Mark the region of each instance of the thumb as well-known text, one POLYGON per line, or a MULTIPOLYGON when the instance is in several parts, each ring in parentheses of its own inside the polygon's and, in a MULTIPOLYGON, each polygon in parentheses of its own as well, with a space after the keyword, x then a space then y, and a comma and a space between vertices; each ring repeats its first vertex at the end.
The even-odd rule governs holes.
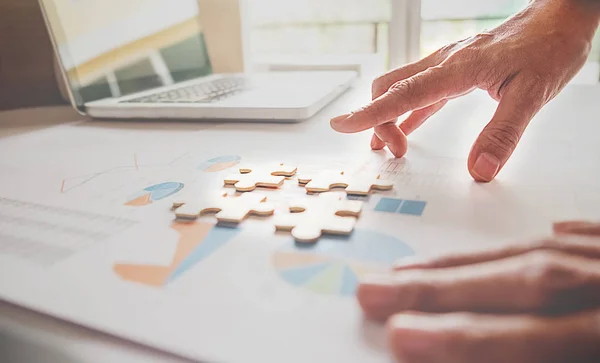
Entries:
POLYGON ((455 314, 432 314, 404 313, 394 316, 389 322, 389 346, 400 362, 419 363, 445 362, 450 363, 550 363, 569 362, 586 363, 597 362, 600 355, 598 322, 600 318, 600 311, 590 311, 565 316, 549 317, 515 315, 509 316, 474 314, 467 313, 455 314))
POLYGON ((477 182, 489 182, 494 179, 512 155, 529 123, 536 113, 541 109, 543 96, 539 95, 524 87, 515 87, 507 88, 501 99, 495 114, 491 121, 480 134, 473 146, 468 161, 469 172, 477 182))

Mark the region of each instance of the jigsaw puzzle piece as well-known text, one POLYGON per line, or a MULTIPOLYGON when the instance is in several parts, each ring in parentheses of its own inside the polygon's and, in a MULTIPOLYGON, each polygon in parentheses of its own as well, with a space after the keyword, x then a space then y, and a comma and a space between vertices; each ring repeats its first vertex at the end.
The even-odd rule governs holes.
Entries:
POLYGON ((303 243, 316 243, 322 234, 322 231, 319 224, 315 224, 314 222, 319 222, 310 220, 303 216, 296 214, 285 214, 279 215, 275 218, 275 225, 276 231, 291 232, 292 237, 298 242, 303 243))
POLYGON ((320 193, 317 198, 306 198, 293 200, 289 204, 289 208, 292 213, 300 213, 308 210, 312 213, 314 213, 313 209, 319 209, 320 213, 325 215, 329 214, 344 217, 360 217, 364 203, 356 200, 347 200, 338 194, 331 192, 320 193))
POLYGON ((318 174, 314 177, 307 175, 298 176, 299 185, 304 185, 308 193, 322 193, 331 191, 334 188, 345 188, 347 195, 368 195, 375 190, 384 191, 393 189, 393 181, 382 180, 379 175, 369 177, 349 175, 342 171, 327 171, 318 174))
POLYGON ((199 218, 205 210, 204 206, 199 202, 183 202, 179 203, 176 203, 180 205, 175 209, 175 214, 178 219, 182 219, 191 220, 199 218))
POLYGON ((331 171, 325 171, 313 176, 307 174, 298 176, 298 181, 300 185, 304 185, 307 191, 311 193, 322 193, 327 192, 334 188, 341 187, 339 188, 344 188, 347 186, 346 182, 346 178, 343 171, 339 170, 333 170, 331 171))
POLYGON ((231 174, 224 179, 224 185, 234 186, 238 192, 247 192, 255 190, 258 187, 271 188, 275 189, 280 187, 284 184, 285 176, 276 176, 265 173, 261 173, 251 172, 253 173, 241 174, 231 174))
POLYGON ((392 190, 394 185, 392 181, 384 180, 380 179, 380 175, 375 178, 369 178, 353 177, 348 179, 348 184, 346 188, 346 193, 349 195, 358 195, 365 196, 370 194, 374 190, 383 191, 392 190))
POLYGON ((270 165, 260 167, 262 166, 245 165, 239 168, 240 173, 246 174, 260 170, 264 172, 267 172, 274 176, 282 176, 288 178, 294 176, 297 172, 298 168, 295 166, 286 165, 282 163, 270 165))
POLYGON ((316 243, 322 234, 347 235, 353 231, 363 207, 363 202, 359 201, 346 200, 342 197, 335 193, 322 193, 319 197, 299 199, 290 203, 289 207, 290 213, 275 216, 275 226, 277 231, 289 231, 296 241, 300 243, 316 243))
POLYGON ((291 232, 292 237, 299 243, 315 243, 320 239, 323 234, 346 235, 351 234, 356 223, 356 219, 352 217, 343 217, 335 215, 323 219, 318 216, 303 216, 302 213, 286 214, 277 216, 275 220, 275 227, 277 231, 291 232))
POLYGON ((269 216, 274 214, 275 209, 274 205, 266 202, 267 197, 259 194, 244 194, 238 197, 227 197, 226 193, 204 201, 180 201, 174 202, 175 214, 177 218, 184 219, 198 219, 202 214, 216 213, 217 222, 230 223, 240 223, 251 215, 262 216, 269 216))
POLYGON ((224 223, 240 223, 251 215, 263 217, 273 215, 276 207, 271 203, 267 203, 267 198, 259 194, 244 194, 238 197, 226 199, 227 201, 216 215, 217 221, 224 223))

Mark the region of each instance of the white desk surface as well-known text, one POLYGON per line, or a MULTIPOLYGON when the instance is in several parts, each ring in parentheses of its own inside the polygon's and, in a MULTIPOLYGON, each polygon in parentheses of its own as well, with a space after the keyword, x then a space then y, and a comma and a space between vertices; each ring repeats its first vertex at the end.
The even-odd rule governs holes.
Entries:
MULTIPOLYGON (((568 87, 536 117, 510 162, 495 183, 510 186, 523 179, 545 183, 551 187, 566 183, 585 186, 597 186, 595 190, 600 191, 600 138, 600 111, 600 86, 574 85, 568 87), (552 168, 560 169, 563 180, 544 180, 552 168)), ((0 301, 0 360, 5 363, 22 362, 68 363, 73 362, 182 362, 183 360, 99 333, 37 314, 0 301)), ((357 135, 340 135, 329 130, 329 118, 361 105, 368 97, 368 86, 364 84, 353 89, 312 119, 296 125, 237 124, 167 123, 146 123, 90 122, 87 126, 101 128, 122 128, 132 132, 149 128, 155 131, 174 130, 198 133, 207 128, 225 130, 243 135, 251 135, 256 132, 269 132, 283 139, 296 140, 310 140, 312 145, 319 144, 324 153, 355 148, 368 148, 370 132, 357 135)), ((439 114, 411 137, 411 146, 440 156, 465 159, 473 141, 493 112, 495 104, 481 91, 452 102, 439 114)), ((67 107, 0 112, 0 143, 14 135, 29 133, 82 119, 67 107)), ((600 192, 580 196, 600 201, 600 192)), ((600 206, 595 210, 588 210, 585 214, 600 217, 600 206)), ((465 162, 464 183, 470 183, 465 162)))

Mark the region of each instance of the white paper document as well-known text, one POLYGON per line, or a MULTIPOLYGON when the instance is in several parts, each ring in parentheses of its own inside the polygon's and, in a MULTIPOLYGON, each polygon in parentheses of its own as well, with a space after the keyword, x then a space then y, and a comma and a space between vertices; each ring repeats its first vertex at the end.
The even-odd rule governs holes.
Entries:
MULTIPOLYGON (((565 218, 598 217, 592 213, 598 200, 591 184, 564 188, 506 181, 484 185, 473 184, 466 170, 466 161, 414 146, 404 159, 393 159, 388 153, 347 146, 369 140, 363 136, 340 136, 332 134, 282 137, 290 130, 266 132, 249 128, 232 136, 230 129, 220 125, 191 130, 183 126, 141 129, 86 123, 61 126, 0 140, 0 298, 75 323, 188 358, 209 362, 304 363, 308 362, 389 363, 391 359, 385 345, 384 327, 364 319, 354 295, 359 280, 367 274, 386 271, 398 258, 500 244, 520 238, 547 234, 553 221, 565 218), (394 190, 362 198, 365 207, 354 232, 348 237, 323 236, 315 245, 299 246, 288 233, 276 233, 268 218, 250 218, 236 228, 218 225, 210 214, 187 224, 175 220, 171 205, 176 198, 223 191, 223 178, 243 164, 266 162, 296 163, 300 170, 343 169, 365 174, 370 173, 395 181, 394 190), (311 148, 297 146, 299 139, 311 148)), ((280 210, 286 201, 306 194, 293 178, 286 181, 282 190, 261 190, 280 210)))

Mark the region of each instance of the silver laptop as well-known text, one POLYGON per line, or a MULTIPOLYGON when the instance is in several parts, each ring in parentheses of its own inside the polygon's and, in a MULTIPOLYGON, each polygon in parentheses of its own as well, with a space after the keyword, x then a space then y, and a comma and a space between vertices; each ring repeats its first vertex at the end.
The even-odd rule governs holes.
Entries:
POLYGON ((39 0, 55 49, 68 94, 74 107, 81 113, 95 118, 124 119, 203 119, 300 121, 311 117, 350 87, 356 76, 356 72, 339 71, 279 72, 256 73, 245 70, 238 58, 243 57, 244 40, 242 27, 224 26, 229 19, 241 23, 241 11, 234 1, 192 0, 39 0))

